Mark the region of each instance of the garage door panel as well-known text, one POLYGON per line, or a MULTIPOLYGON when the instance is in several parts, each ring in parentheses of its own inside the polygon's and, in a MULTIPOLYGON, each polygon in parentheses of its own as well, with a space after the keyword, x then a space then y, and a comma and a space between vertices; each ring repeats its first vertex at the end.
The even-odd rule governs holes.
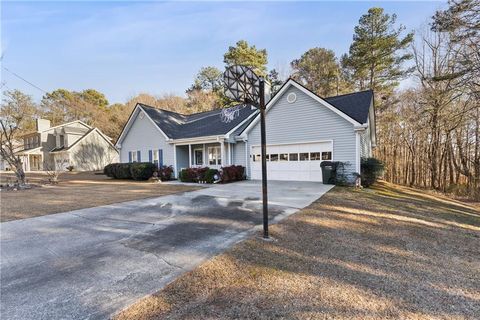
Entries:
MULTIPOLYGON (((333 152, 332 141, 319 142, 277 145, 267 145, 267 155, 279 155, 277 159, 280 159, 280 154, 297 154, 298 161, 267 161, 267 175, 269 180, 288 180, 311 181, 322 181, 321 169, 320 166, 321 160, 310 160, 310 153, 319 153, 321 159, 322 152, 333 152), (300 161, 300 153, 308 153, 309 161, 300 161)), ((252 179, 261 179, 261 162, 258 156, 255 157, 251 156, 250 161, 251 175, 252 179)), ((251 149, 251 155, 260 155, 261 151, 260 146, 253 146, 251 149)))

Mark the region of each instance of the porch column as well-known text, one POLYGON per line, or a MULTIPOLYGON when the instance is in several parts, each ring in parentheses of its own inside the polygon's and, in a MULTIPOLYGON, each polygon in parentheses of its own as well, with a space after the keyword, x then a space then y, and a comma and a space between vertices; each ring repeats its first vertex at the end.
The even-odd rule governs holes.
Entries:
POLYGON ((174 173, 174 177, 177 178, 178 178, 177 167, 177 149, 175 143, 173 146, 174 151, 173 154, 173 161, 174 173))
POLYGON ((208 166, 208 155, 206 153, 206 146, 207 145, 203 144, 203 150, 202 154, 203 160, 202 158, 203 162, 203 166, 205 166, 203 167, 208 166))
POLYGON ((191 167, 192 165, 192 155, 191 144, 187 145, 189 146, 189 163, 188 167, 191 167))
POLYGON ((225 157, 225 150, 224 141, 219 142, 221 143, 221 166, 224 166, 226 164, 225 157))
POLYGON ((227 149, 228 155, 228 164, 231 165, 232 165, 232 161, 231 157, 232 159, 231 149, 231 145, 228 141, 227 147, 229 148, 227 149))

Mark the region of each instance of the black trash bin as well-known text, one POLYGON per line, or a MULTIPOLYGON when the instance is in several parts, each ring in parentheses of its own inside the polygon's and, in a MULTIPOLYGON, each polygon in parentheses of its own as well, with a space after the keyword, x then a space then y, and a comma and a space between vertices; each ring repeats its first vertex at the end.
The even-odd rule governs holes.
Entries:
POLYGON ((322 161, 320 165, 322 172, 322 178, 323 184, 335 184, 336 172, 337 166, 337 162, 329 161, 322 161))

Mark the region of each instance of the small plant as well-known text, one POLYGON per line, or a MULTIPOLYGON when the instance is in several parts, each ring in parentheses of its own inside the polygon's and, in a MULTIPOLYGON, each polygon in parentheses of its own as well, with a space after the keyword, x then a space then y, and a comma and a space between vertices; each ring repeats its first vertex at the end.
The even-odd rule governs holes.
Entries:
POLYGON ((162 181, 168 181, 172 179, 174 170, 172 166, 161 166, 158 170, 158 178, 162 181))
POLYGON ((74 168, 74 166, 70 165, 66 167, 66 171, 67 170, 70 172, 72 172, 74 168))
POLYGON ((376 182, 378 178, 382 176, 384 171, 384 164, 379 160, 375 158, 362 158, 361 163, 361 180, 362 186, 367 187, 371 186, 372 184, 376 182))
POLYGON ((238 165, 231 165, 233 166, 222 167, 221 170, 221 179, 223 183, 231 182, 236 181, 240 181, 245 179, 245 167, 238 165))

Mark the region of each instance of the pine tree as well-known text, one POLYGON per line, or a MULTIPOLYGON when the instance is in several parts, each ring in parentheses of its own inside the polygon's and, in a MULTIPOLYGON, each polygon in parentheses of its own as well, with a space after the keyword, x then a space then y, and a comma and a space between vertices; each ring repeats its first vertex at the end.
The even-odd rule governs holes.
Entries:
POLYGON ((372 8, 367 11, 369 12, 360 18, 359 23, 354 30, 353 42, 349 50, 349 55, 344 59, 343 64, 352 70, 352 77, 355 82, 358 89, 363 90, 368 88, 372 89, 378 93, 386 94, 390 94, 397 85, 399 81, 408 75, 412 70, 403 66, 404 62, 411 59, 412 55, 404 51, 411 43, 413 39, 413 33, 411 32, 403 36, 405 27, 401 25, 396 28, 396 14, 391 15, 384 13, 383 8, 372 8))

